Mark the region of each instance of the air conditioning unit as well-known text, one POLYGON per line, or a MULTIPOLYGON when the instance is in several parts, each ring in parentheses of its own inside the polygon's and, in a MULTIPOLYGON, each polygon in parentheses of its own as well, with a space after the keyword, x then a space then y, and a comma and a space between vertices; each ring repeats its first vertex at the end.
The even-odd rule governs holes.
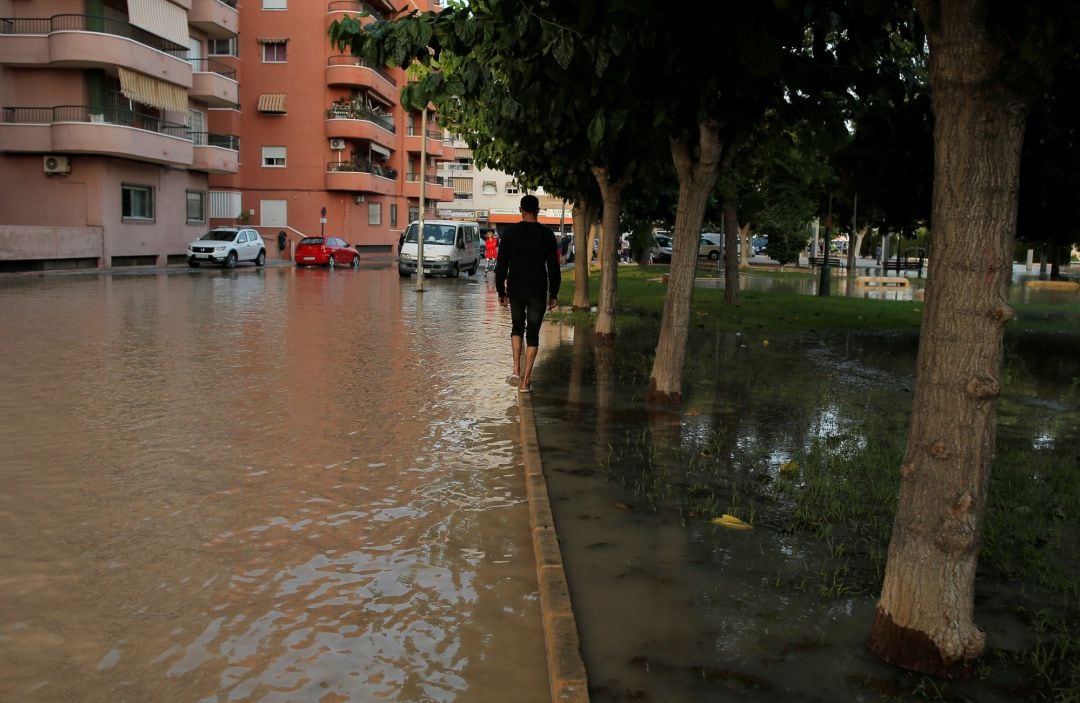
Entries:
POLYGON ((359 194, 355 196, 355 200, 356 204, 361 204, 365 202, 365 197, 363 194, 359 194))
POLYGON ((71 171, 70 159, 66 156, 56 155, 46 155, 43 159, 43 166, 45 174, 69 174, 71 171))
POLYGON ((330 146, 331 150, 338 151, 342 151, 346 149, 346 143, 345 139, 339 138, 331 138, 330 141, 330 146))

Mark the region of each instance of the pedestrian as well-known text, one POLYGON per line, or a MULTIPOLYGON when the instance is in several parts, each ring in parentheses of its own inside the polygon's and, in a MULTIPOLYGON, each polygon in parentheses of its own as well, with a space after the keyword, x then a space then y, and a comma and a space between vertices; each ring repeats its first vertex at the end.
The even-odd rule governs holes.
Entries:
POLYGON ((485 256, 486 262, 485 271, 485 275, 494 268, 497 256, 498 244, 494 230, 488 230, 485 243, 485 256))
POLYGON ((531 392, 531 374, 539 346, 539 330, 546 310, 555 308, 561 280, 558 245, 553 231, 538 222, 539 202, 534 195, 524 195, 520 201, 521 221, 509 227, 503 232, 498 250, 496 272, 496 289, 501 305, 510 307, 513 362, 512 382, 516 380, 520 393, 531 392), (524 340, 524 371, 522 372, 522 350, 524 340))

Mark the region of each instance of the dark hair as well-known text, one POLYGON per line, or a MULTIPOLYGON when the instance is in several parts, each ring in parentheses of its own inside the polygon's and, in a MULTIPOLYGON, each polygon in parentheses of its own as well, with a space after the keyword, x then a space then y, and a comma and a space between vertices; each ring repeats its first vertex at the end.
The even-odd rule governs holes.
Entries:
POLYGON ((524 195, 520 201, 520 209, 532 215, 537 215, 539 211, 539 200, 533 195, 524 195))

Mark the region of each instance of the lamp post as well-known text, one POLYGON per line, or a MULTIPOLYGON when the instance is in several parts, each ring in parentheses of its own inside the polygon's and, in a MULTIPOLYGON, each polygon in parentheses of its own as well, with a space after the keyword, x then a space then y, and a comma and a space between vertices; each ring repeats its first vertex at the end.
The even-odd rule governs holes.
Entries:
POLYGON ((829 297, 831 292, 830 287, 831 283, 830 276, 829 258, 833 223, 832 208, 832 193, 829 198, 828 212, 825 231, 822 261, 820 272, 818 296, 823 297, 829 297))
POLYGON ((426 176, 426 148, 427 136, 426 132, 427 116, 427 109, 426 104, 421 113, 421 135, 420 180, 418 230, 417 239, 417 274, 415 291, 421 294, 424 290, 424 234, 425 224, 424 220, 425 206, 426 176))

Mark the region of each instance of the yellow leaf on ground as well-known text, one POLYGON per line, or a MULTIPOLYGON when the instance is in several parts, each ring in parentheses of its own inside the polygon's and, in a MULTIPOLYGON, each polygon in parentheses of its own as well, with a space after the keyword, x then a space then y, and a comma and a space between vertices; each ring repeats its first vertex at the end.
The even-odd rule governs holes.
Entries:
POLYGON ((784 462, 779 466, 781 473, 789 472, 793 472, 797 471, 798 467, 797 462, 784 462))
POLYGON ((748 530, 753 529, 751 525, 730 514, 724 514, 720 517, 714 518, 710 521, 713 524, 722 526, 730 529, 743 530, 748 530))

